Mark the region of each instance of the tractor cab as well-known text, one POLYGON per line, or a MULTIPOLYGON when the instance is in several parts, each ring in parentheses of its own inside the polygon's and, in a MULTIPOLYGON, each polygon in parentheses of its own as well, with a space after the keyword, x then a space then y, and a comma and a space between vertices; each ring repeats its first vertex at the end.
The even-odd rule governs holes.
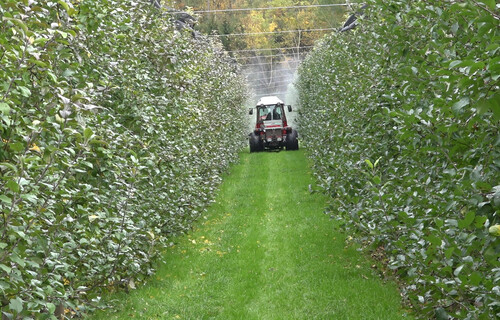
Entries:
POLYGON ((277 126, 287 127, 287 122, 286 117, 283 106, 285 105, 277 103, 279 104, 267 105, 257 105, 257 116, 256 127, 260 127, 277 126))

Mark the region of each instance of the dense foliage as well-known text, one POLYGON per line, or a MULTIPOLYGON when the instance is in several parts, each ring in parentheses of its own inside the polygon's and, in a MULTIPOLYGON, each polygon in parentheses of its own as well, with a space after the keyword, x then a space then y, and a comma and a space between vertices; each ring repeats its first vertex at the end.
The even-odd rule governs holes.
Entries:
POLYGON ((152 263, 159 250, 171 241, 171 235, 187 230, 209 202, 224 170, 235 158, 244 141, 243 130, 245 115, 241 105, 245 97, 245 87, 236 67, 223 52, 220 44, 185 30, 176 30, 170 16, 150 5, 150 1, 79 0, 29 1, 7 0, 0 2, 0 181, 0 293, 2 315, 11 318, 53 318, 55 314, 68 316, 85 313, 98 302, 101 288, 113 286, 135 287, 133 282, 152 272, 152 263))
POLYGON ((358 232, 363 240, 377 249, 377 256, 386 256, 388 265, 403 279, 403 295, 422 318, 494 319, 500 317, 500 239, 492 226, 500 224, 500 97, 499 92, 500 62, 499 5, 492 0, 472 1, 416 1, 372 0, 357 29, 349 32, 333 34, 325 38, 300 68, 298 81, 301 107, 301 133, 310 154, 320 184, 331 196, 329 213, 342 219, 346 230, 358 232))

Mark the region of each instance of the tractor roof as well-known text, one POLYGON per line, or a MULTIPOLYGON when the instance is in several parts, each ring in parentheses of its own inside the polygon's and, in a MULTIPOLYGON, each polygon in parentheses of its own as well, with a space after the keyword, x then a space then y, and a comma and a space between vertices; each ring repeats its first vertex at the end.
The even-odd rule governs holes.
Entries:
POLYGON ((282 100, 275 96, 264 96, 266 97, 261 97, 257 103, 257 106, 262 105, 271 105, 280 104, 284 104, 282 100))

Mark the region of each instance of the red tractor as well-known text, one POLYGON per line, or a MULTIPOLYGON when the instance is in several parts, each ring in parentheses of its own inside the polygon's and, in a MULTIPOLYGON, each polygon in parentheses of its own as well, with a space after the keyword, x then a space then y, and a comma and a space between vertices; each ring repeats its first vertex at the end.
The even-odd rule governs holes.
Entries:
MULTIPOLYGON (((286 146, 286 150, 298 150, 298 135, 297 131, 288 125, 285 113, 284 103, 277 96, 267 96, 261 98, 258 102, 256 108, 256 123, 254 131, 249 136, 250 152, 255 152, 262 151, 266 149, 282 149, 286 146)), ((254 108, 250 108, 249 113, 252 116, 254 108)), ((292 107, 288 105, 288 112, 292 112, 292 107)))

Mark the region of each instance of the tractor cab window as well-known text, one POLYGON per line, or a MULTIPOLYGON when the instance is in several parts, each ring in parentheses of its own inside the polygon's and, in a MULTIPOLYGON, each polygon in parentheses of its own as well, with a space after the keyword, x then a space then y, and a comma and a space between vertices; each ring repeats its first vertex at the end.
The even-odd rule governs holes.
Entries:
POLYGON ((282 108, 280 106, 276 106, 273 111, 273 120, 281 120, 282 116, 282 108))
POLYGON ((266 107, 262 107, 258 109, 258 118, 260 121, 267 120, 268 116, 270 113, 270 108, 266 107))
POLYGON ((258 108, 258 117, 259 121, 270 120, 281 120, 282 118, 282 111, 283 113, 281 106, 277 105, 270 105, 264 107, 258 108))

